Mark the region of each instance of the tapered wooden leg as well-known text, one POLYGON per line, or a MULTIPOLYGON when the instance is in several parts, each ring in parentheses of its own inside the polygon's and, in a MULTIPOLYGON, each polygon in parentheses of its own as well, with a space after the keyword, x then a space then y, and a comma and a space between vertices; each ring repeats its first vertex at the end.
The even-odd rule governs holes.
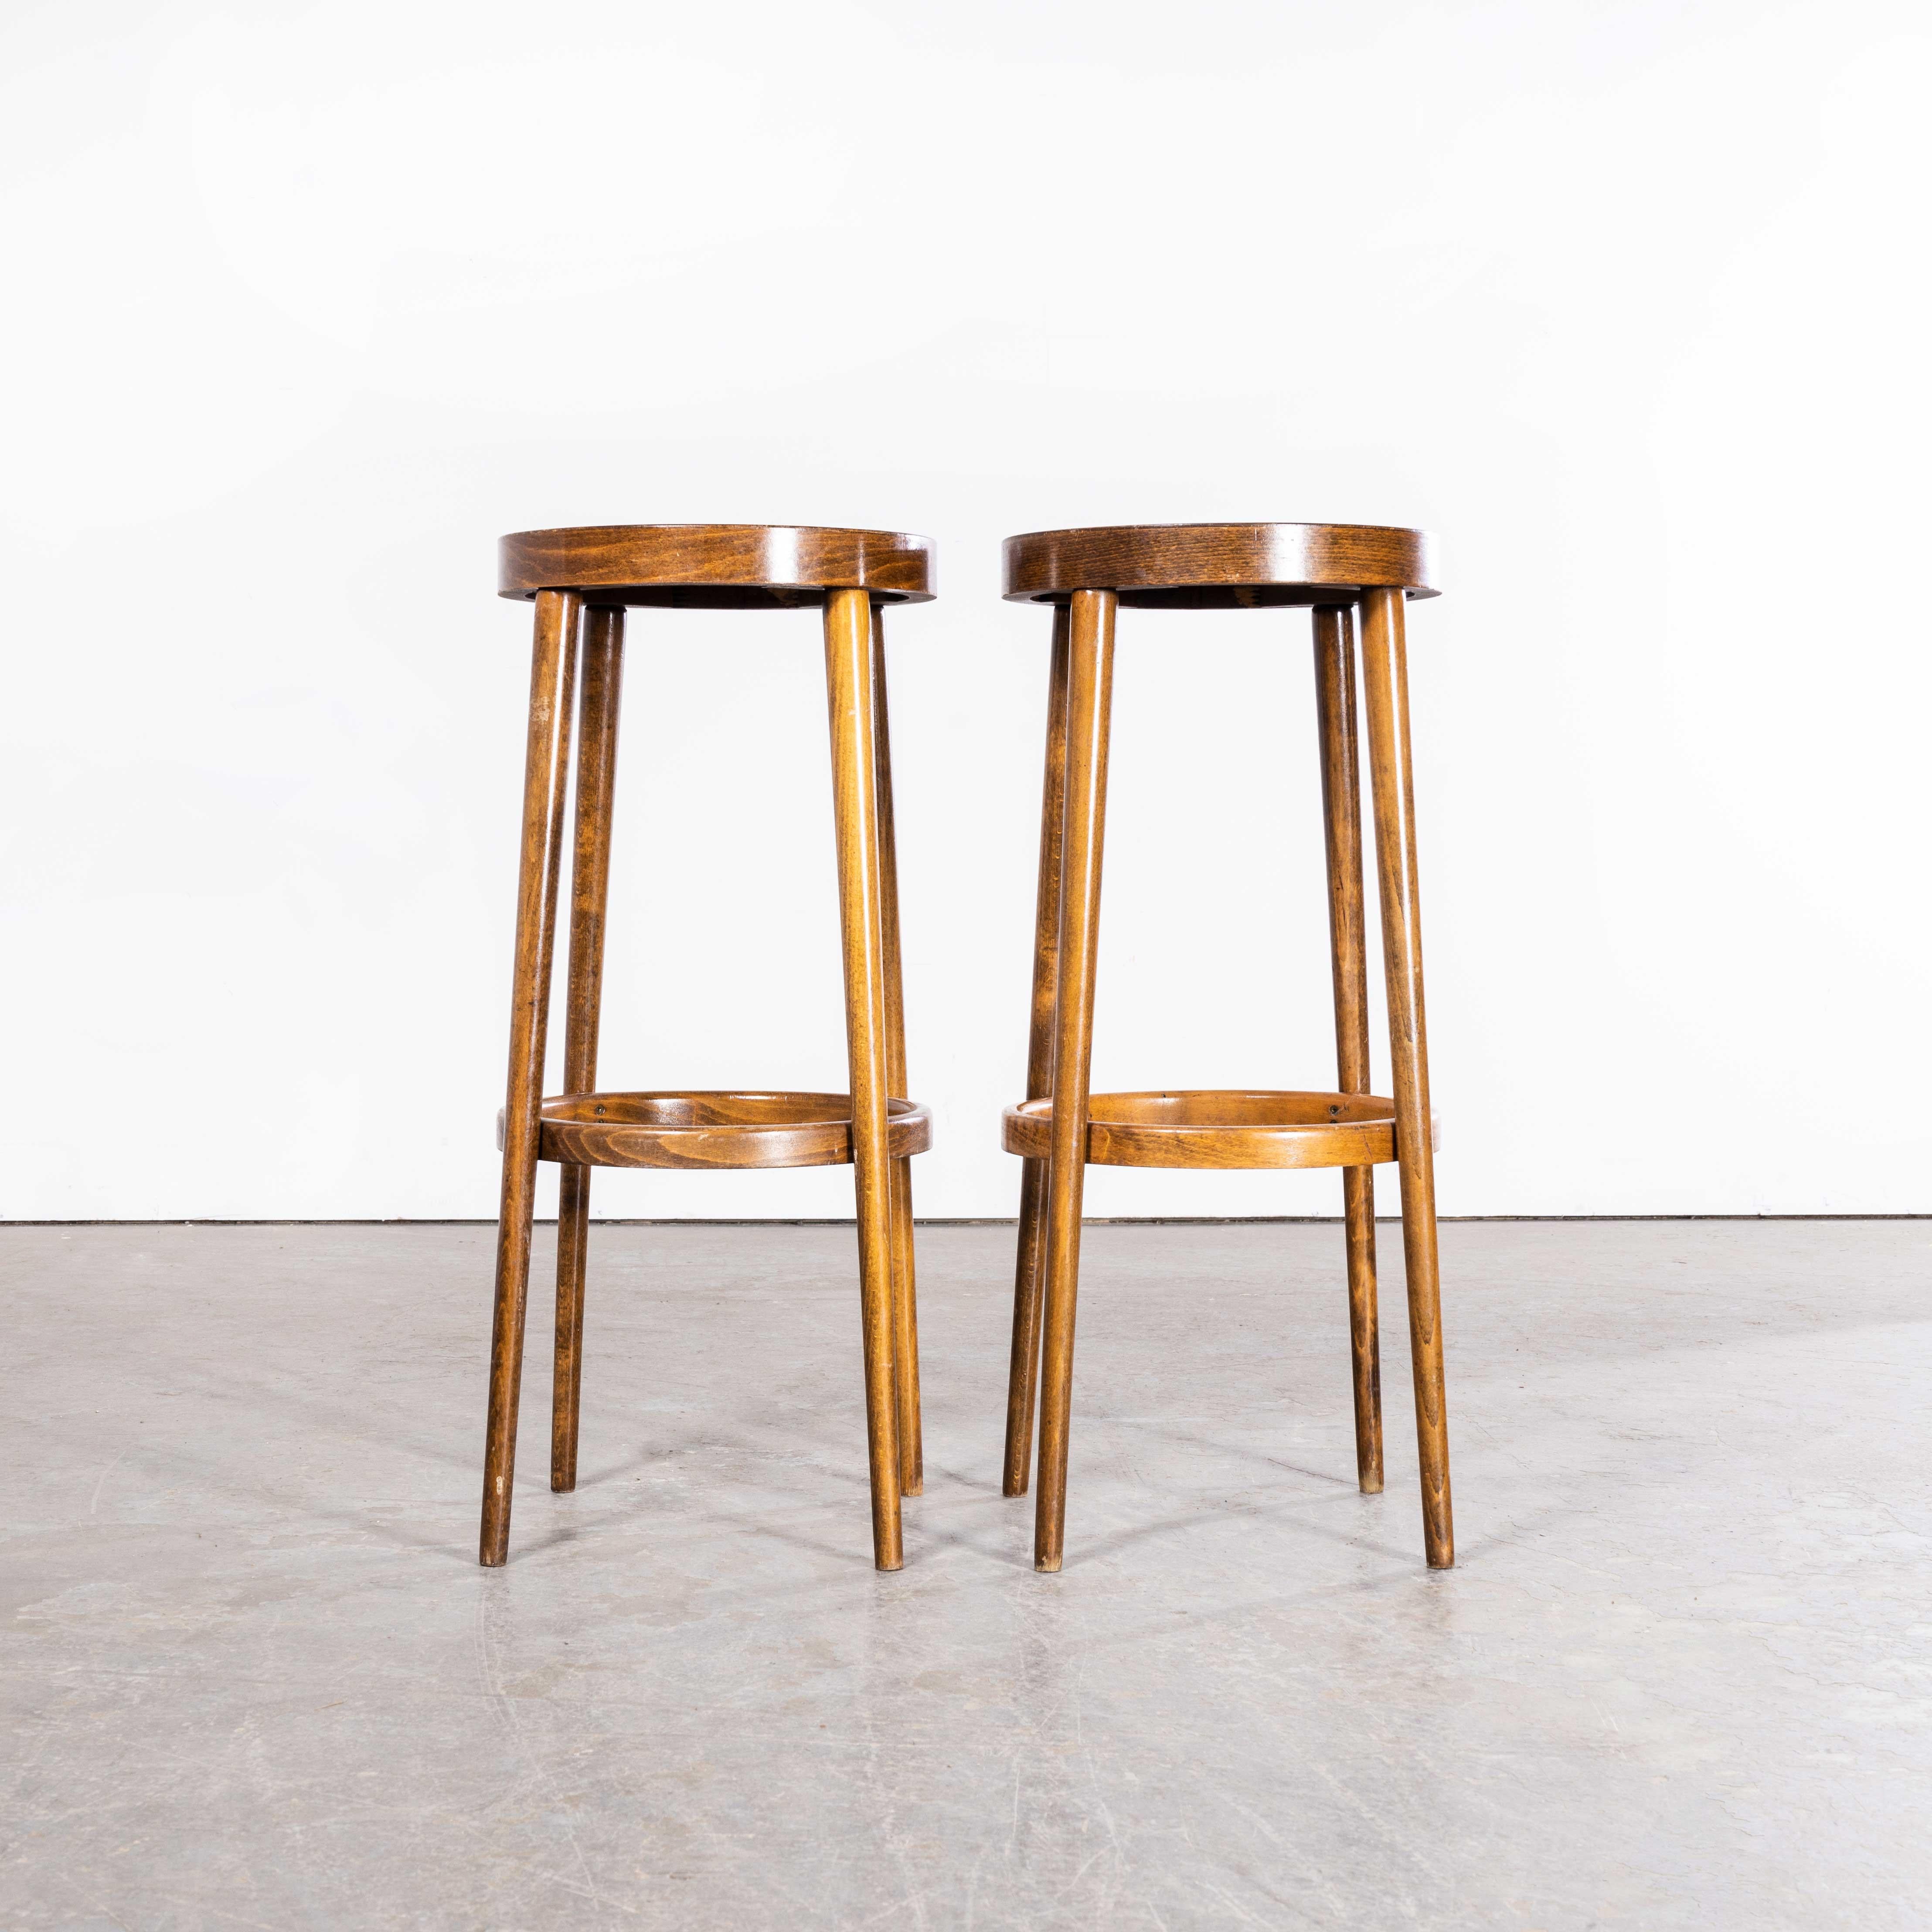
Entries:
POLYGON ((479 1561, 494 1568, 506 1561, 511 1509, 548 1006, 571 733, 571 711, 580 602, 572 593, 545 590, 537 596, 519 880, 510 1044, 479 1561))
MULTIPOLYGON (((572 900, 562 1090, 574 1094, 595 1091, 624 623, 622 608, 589 609, 583 623, 572 900)), ((560 1493, 575 1488, 591 1168, 568 1164, 560 1168, 550 1487, 560 1493)))
MULTIPOLYGON (((1338 1062, 1338 1091, 1365 1094, 1370 1091, 1369 1019, 1352 608, 1317 608, 1313 614, 1314 649, 1338 1062)), ((1366 1166, 1342 1170, 1355 1434, 1360 1488, 1365 1493, 1380 1493, 1384 1484, 1374 1224, 1373 1169, 1366 1166)))
POLYGON ((1089 1082, 1106 797, 1116 596, 1112 591, 1078 591, 1071 598, 1060 926, 1054 1008, 1052 1124, 1046 1241, 1046 1279, 1035 1559, 1038 1571, 1058 1572, 1062 1562, 1076 1305, 1088 1123, 1089 1082))
MULTIPOLYGON (((875 605, 872 610, 872 644, 883 952, 885 974, 886 1076, 889 1094, 904 1098, 908 1094, 898 887, 883 611, 875 605)), ((922 1493, 922 1449, 910 1157, 890 1160, 891 1240, 895 1377, 902 1494, 922 1493)))
POLYGON ((894 1360, 890 1163, 886 1153, 887 1019, 871 614, 863 590, 834 590, 828 595, 825 623, 860 1256, 862 1334, 875 1564, 882 1570, 902 1568, 901 1476, 894 1360))
MULTIPOLYGON (((1026 1077, 1028 1100, 1051 1095, 1059 937, 1061 844, 1066 790, 1069 613, 1058 608, 1054 612, 1041 820, 1030 1036, 1026 1077)), ((1022 1496, 1028 1487, 1039 1366, 1047 1162, 1027 1159, 1022 1165, 1003 1486, 1007 1497, 1022 1496)))
POLYGON ((1426 1556, 1430 1568, 1448 1568, 1454 1562, 1440 1300, 1406 662, 1403 593, 1376 589, 1364 598, 1364 676, 1392 1053, 1406 1275, 1426 1556))

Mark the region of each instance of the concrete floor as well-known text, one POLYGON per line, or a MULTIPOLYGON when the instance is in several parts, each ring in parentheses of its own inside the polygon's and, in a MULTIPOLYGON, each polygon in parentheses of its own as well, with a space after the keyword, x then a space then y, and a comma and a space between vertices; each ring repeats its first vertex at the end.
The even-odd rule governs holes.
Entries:
POLYGON ((1385 1341, 1389 1492, 1364 1499, 1353 1482, 1340 1231, 1330 1226, 1096 1227, 1088 1235, 1065 1571, 1032 1572, 1030 1506, 998 1495, 1011 1229, 921 1232, 928 1492, 908 1505, 908 1568, 890 1578, 870 1569, 850 1229, 611 1227, 594 1235, 580 1490, 547 1490, 548 1324, 534 1322, 511 1564, 475 1566, 491 1234, 467 1226, 0 1229, 8 1362, 0 1437, 8 1762, 0 1776, 0 1923, 38 1927, 850 1928, 1922 1928, 1932 1915, 1931 1223, 1462 1224, 1443 1231, 1459 1569, 1424 1568, 1400 1294, 1385 1341))

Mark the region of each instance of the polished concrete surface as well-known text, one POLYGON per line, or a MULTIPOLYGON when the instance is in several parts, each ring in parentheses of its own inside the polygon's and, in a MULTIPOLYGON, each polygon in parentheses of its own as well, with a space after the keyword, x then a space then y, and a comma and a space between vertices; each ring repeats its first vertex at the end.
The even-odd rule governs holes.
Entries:
POLYGON ((6 1762, 0 1777, 0 1924, 73 1927, 828 1928, 1922 1928, 1932 1918, 1931 1223, 1460 1224, 1443 1230, 1459 1568, 1424 1568, 1400 1293, 1384 1294, 1389 1491, 1364 1498, 1354 1484, 1340 1230, 1322 1226, 1096 1226, 1087 1235, 1065 1570, 1032 1571, 1030 1505, 998 1494, 1011 1228, 921 1232, 928 1493, 909 1502, 904 1571, 870 1569, 850 1228, 611 1226, 594 1234, 580 1490, 548 1491, 548 1321, 534 1320, 510 1564, 475 1565, 491 1233, 472 1226, 2 1228, 7 1397, 0 1420, 6 1762))

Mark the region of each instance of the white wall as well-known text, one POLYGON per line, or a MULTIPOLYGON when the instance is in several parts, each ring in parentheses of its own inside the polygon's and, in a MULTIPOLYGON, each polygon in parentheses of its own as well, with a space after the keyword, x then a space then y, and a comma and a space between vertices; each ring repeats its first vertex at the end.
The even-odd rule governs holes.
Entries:
MULTIPOLYGON (((939 540, 942 598, 891 626, 914 1088, 936 1108, 940 1142, 917 1171, 923 1212, 1010 1214, 1018 1175, 996 1132, 1022 1071, 1048 619, 998 601, 998 538, 1051 524, 1233 518, 1415 522, 1439 532, 1448 594, 1411 615, 1430 1017, 1450 1214, 1928 1210, 1926 1028, 1927 110, 1932 56, 1920 6, 1862 0, 1768 4, 878 4, 21 6, 2 20, 6 534, 4 1127, 0 1213, 12 1217, 476 1216, 494 1212, 530 611, 493 597, 494 538, 535 524, 711 519, 892 525, 939 540)), ((638 616, 632 623, 604 1062, 609 1084, 843 1084, 822 666, 813 616, 638 616)), ((1096 1084, 1328 1084, 1332 1066, 1305 617, 1126 614, 1122 627, 1096 1084)), ((607 1213, 723 1216, 849 1213, 848 1175, 600 1178, 607 1213)), ((1335 1212, 1334 1178, 1095 1174, 1094 1214, 1335 1212)))

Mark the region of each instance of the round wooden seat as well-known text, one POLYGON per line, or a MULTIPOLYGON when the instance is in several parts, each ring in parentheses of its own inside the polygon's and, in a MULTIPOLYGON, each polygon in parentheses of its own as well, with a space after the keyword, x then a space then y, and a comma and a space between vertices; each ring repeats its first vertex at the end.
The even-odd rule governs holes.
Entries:
MULTIPOLYGON (((571 1165, 683 1169, 770 1168, 851 1164, 853 1160, 851 1099, 844 1094, 714 1092, 610 1092, 555 1096, 542 1102, 539 1158, 571 1165)), ((888 1100, 887 1152, 893 1158, 907 1157, 930 1148, 932 1128, 929 1110, 908 1100, 888 1100)))
POLYGON ((934 550, 929 539, 916 535, 866 530, 730 524, 662 524, 580 527, 517 532, 500 539, 500 596, 529 600, 544 590, 580 591, 592 604, 717 608, 823 606, 830 590, 865 589, 876 602, 922 602, 934 597, 934 550))
MULTIPOLYGON (((1090 1095, 1086 1160, 1094 1164, 1136 1167, 1229 1169, 1360 1167, 1396 1160, 1394 1104, 1390 1099, 1344 1093, 1198 1090, 1090 1095)), ((1040 1161, 1051 1157, 1052 1100, 1037 1099, 1006 1108, 1003 1118, 1003 1144, 1008 1152, 1040 1161)))
POLYGON ((1006 597, 1009 601, 1064 604, 1076 590, 1113 591, 1125 605, 1146 608, 1201 608, 1348 604, 1371 589, 1402 590, 1411 598, 1436 596, 1432 538, 1424 532, 1388 526, 1293 524, 1209 524, 1114 526, 1035 532, 1008 538, 1004 544, 1006 597))

